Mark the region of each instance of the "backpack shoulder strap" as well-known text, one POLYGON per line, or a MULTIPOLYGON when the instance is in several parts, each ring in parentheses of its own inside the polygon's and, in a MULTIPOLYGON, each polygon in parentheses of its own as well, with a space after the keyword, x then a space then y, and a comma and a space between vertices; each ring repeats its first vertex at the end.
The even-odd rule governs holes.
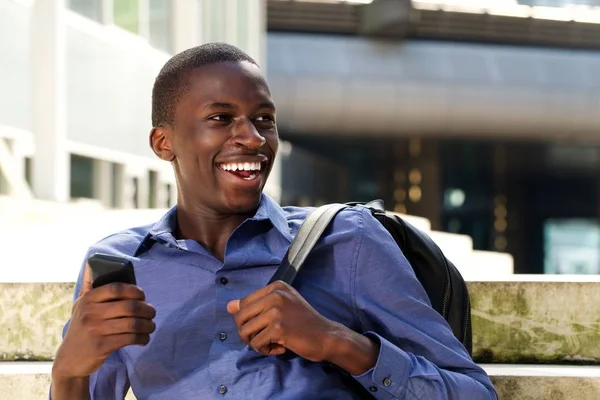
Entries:
POLYGON ((322 206, 316 209, 310 213, 302 224, 297 234, 285 255, 283 260, 278 269, 270 280, 269 284, 278 280, 286 283, 292 285, 297 274, 312 249, 337 213, 349 205, 335 203, 322 206))

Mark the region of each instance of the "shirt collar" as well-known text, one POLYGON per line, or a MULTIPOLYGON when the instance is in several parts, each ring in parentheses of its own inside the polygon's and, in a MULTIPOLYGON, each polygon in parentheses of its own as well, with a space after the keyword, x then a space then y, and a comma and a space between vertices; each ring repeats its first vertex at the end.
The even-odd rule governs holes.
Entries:
POLYGON ((261 201, 258 209, 255 215, 251 220, 262 221, 266 220, 270 221, 274 228, 276 228, 291 244, 292 237, 287 219, 284 211, 281 206, 267 195, 263 193, 261 197, 261 201))
MULTIPOLYGON (((173 206, 160 220, 155 223, 144 237, 142 241, 134 253, 138 256, 149 250, 156 241, 169 242, 176 242, 174 238, 174 233, 176 225, 176 218, 177 206, 173 206)), ((283 208, 267 195, 263 193, 256 214, 248 220, 259 221, 269 221, 278 232, 280 232, 291 244, 292 238, 288 223, 283 208)))

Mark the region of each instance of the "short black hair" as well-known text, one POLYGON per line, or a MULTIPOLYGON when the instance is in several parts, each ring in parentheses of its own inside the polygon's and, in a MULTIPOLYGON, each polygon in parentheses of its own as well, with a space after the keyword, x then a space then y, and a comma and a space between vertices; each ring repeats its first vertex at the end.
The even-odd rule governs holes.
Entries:
POLYGON ((250 56, 240 49, 230 44, 219 42, 214 42, 191 48, 177 54, 167 61, 159 73, 154 84, 152 94, 152 126, 173 125, 175 109, 177 102, 186 91, 185 79, 186 75, 190 70, 204 66, 224 62, 248 62, 259 66, 250 56))

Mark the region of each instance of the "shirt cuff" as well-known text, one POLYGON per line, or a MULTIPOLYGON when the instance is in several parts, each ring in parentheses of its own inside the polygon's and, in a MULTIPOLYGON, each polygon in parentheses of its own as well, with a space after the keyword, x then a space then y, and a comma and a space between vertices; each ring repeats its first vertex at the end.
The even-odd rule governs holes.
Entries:
POLYGON ((377 400, 392 399, 397 398, 403 391, 406 382, 409 376, 411 368, 411 362, 409 357, 406 352, 379 335, 373 332, 366 332, 364 335, 380 343, 380 348, 376 365, 373 368, 358 376, 352 376, 357 381, 374 396, 377 400))

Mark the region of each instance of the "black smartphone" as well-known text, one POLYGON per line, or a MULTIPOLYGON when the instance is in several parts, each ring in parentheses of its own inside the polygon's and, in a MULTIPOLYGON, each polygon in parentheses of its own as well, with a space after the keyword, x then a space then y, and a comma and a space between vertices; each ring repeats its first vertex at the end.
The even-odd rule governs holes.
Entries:
POLYGON ((96 253, 91 256, 88 260, 88 264, 91 270, 92 276, 92 287, 95 288, 111 283, 118 282, 126 283, 136 285, 136 280, 133 265, 130 261, 124 258, 104 254, 96 253))

